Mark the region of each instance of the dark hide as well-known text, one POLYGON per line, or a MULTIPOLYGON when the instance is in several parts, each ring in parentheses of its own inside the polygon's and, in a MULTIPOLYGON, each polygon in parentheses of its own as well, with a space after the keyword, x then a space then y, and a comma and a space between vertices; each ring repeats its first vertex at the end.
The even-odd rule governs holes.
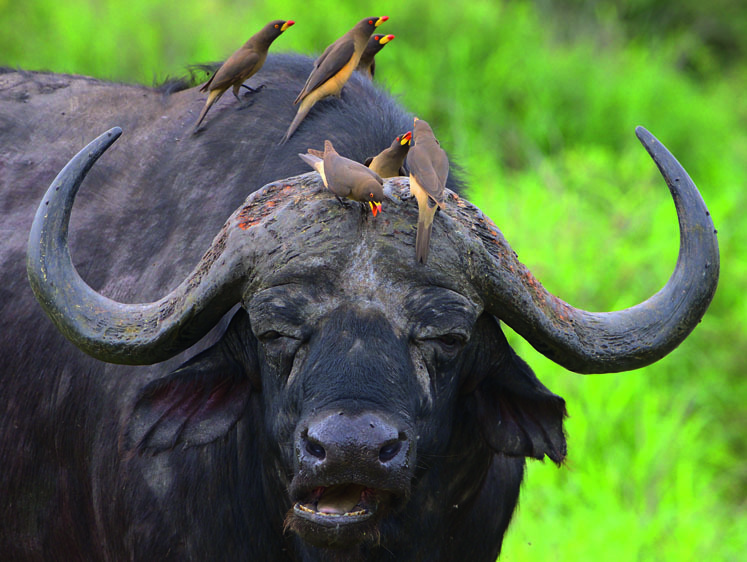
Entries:
MULTIPOLYGON (((101 132, 118 124, 126 133, 93 169, 79 193, 70 228, 73 259, 84 280, 103 293, 122 302, 149 302, 174 287, 189 272, 230 213, 255 189, 275 179, 309 171, 296 154, 330 139, 343 155, 361 161, 388 146, 393 138, 411 128, 412 118, 385 93, 355 75, 341 97, 318 103, 287 145, 277 145, 296 111, 292 104, 310 69, 310 58, 274 55, 248 86, 266 85, 240 111, 233 96, 226 96, 212 109, 199 135, 190 134, 205 97, 194 88, 168 93, 139 86, 112 84, 84 77, 22 72, 0 73, 0 209, 2 213, 0 261, 0 393, 0 557, 4 560, 313 560, 363 557, 369 560, 494 560, 517 499, 526 456, 563 459, 562 400, 548 392, 510 349, 492 317, 467 315, 458 337, 443 333, 445 319, 433 317, 434 298, 403 326, 393 324, 389 311, 331 304, 321 317, 305 314, 303 302, 290 301, 287 314, 265 314, 258 298, 230 315, 197 346, 167 362, 149 367, 110 366, 87 357, 64 339, 34 301, 25 272, 26 239, 35 210, 48 185, 72 155, 101 132), (402 450, 416 460, 394 479, 401 489, 362 542, 331 551, 312 546, 284 527, 289 512, 299 436, 323 413, 339 407, 352 414, 371 412, 402 433, 402 450), (349 360, 345 354, 363 333, 369 341, 349 360), (439 337, 419 337, 433 327, 439 337)), ((313 300, 322 280, 309 275, 296 297, 313 300)))

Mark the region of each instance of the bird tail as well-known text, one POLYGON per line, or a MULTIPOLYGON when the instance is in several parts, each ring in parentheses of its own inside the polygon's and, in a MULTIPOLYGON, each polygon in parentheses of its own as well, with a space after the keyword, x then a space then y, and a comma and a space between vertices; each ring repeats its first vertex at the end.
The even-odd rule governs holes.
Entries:
POLYGON ((320 165, 322 165, 323 161, 320 157, 312 154, 308 154, 298 153, 299 157, 311 167, 317 171, 321 171, 319 169, 320 165))
POLYGON ((416 246, 416 260, 420 263, 426 263, 429 250, 429 243, 432 227, 432 223, 427 225, 425 220, 419 220, 417 225, 416 246))
POLYGON ((303 101, 299 107, 297 113, 280 143, 281 145, 286 143, 309 112, 311 108, 314 104, 316 100, 310 100, 307 96, 303 101))
POLYGON ((336 150, 335 150, 331 141, 327 139, 324 143, 324 153, 325 155, 330 154, 336 154, 336 150))
POLYGON ((196 132, 211 106, 218 100, 223 92, 218 90, 214 90, 210 92, 210 93, 204 107, 203 108, 193 129, 193 133, 196 132))
MULTIPOLYGON (((217 73, 217 70, 214 70, 211 76, 207 82, 201 86, 200 91, 203 92, 207 92, 214 78, 217 73)), ((204 67, 203 70, 205 70, 204 67)))

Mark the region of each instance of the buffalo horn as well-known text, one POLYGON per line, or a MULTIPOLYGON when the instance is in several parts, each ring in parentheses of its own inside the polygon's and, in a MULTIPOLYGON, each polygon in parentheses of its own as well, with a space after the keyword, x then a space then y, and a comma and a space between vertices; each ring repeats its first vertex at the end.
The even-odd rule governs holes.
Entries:
POLYGON ((175 290, 156 302, 144 304, 123 304, 112 300, 92 290, 79 275, 72 262, 68 242, 68 226, 75 196, 84 178, 94 163, 114 142, 123 131, 115 127, 97 138, 77 154, 59 174, 49 188, 37 211, 30 234, 27 257, 27 270, 32 288, 39 302, 61 332, 86 353, 104 361, 125 364, 152 364, 169 358, 192 345, 208 332, 216 323, 240 298, 240 281, 244 277, 240 267, 231 266, 231 257, 222 252, 223 245, 214 243, 195 269, 175 290), (212 267, 221 261, 229 262, 229 266, 212 267))
POLYGON ((716 232, 709 213, 694 183, 673 155, 646 129, 638 127, 635 133, 658 167, 668 186, 674 200, 680 228, 680 245, 677 263, 673 274, 662 289, 644 302, 627 309, 611 312, 588 312, 571 306, 547 291, 518 259, 494 224, 478 210, 473 208, 470 229, 476 234, 471 275, 485 301, 485 309, 503 321, 521 335, 540 352, 555 362, 574 372, 583 373, 619 372, 639 368, 657 361, 678 346, 700 321, 711 301, 717 287, 719 272, 719 253, 716 232))

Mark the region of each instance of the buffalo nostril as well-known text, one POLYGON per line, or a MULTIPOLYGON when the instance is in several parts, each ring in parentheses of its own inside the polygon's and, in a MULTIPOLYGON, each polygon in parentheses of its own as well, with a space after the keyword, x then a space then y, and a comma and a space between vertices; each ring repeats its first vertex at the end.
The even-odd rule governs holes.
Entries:
POLYGON ((326 456, 326 452, 323 446, 310 440, 306 440, 305 448, 308 453, 322 461, 326 456))
POLYGON ((401 448, 401 441, 395 441, 381 447, 379 454, 379 459, 381 463, 386 463, 392 460, 397 454, 401 448))

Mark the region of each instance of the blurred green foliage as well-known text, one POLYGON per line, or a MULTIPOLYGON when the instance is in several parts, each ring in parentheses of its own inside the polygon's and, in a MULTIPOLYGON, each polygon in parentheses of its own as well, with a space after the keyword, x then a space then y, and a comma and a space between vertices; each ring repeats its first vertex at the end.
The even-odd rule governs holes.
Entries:
POLYGON ((674 353, 651 367, 627 374, 584 377, 567 372, 545 359, 512 333, 509 340, 549 387, 566 398, 568 405, 569 460, 564 468, 532 461, 518 513, 505 541, 503 560, 742 560, 747 549, 747 472, 745 354, 747 350, 747 252, 747 64, 747 8, 741 0, 651 0, 586 2, 579 0, 409 2, 153 0, 32 0, 22 3, 0 0, 0 65, 85 74, 108 79, 149 83, 184 74, 189 64, 221 60, 271 18, 294 19, 298 23, 273 45, 273 50, 317 53, 364 16, 388 14, 385 32, 397 37, 377 58, 377 78, 409 108, 431 123, 442 143, 469 174, 470 197, 495 220, 524 261, 552 292, 574 305, 592 310, 611 310, 633 305, 661 288, 674 268, 678 244, 676 217, 665 184, 632 133, 635 125, 645 125, 678 156, 700 188, 719 231, 722 262, 720 290, 702 323, 674 353))

